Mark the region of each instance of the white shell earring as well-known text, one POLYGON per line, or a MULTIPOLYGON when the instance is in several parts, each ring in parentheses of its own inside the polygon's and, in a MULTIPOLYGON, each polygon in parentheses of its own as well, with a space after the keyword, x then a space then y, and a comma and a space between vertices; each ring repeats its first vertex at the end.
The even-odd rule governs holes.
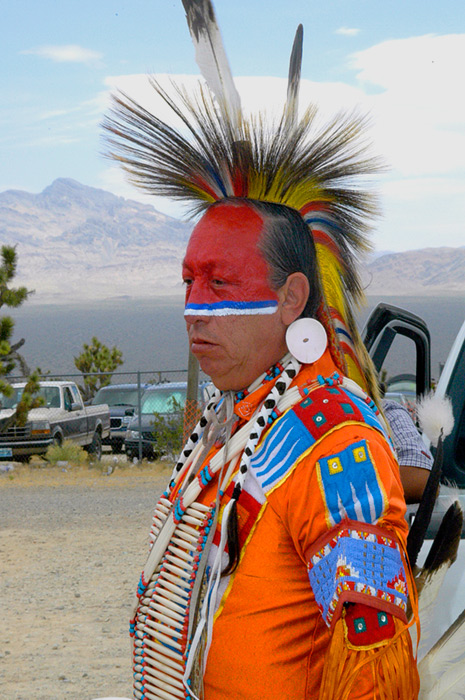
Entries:
POLYGON ((311 318, 302 318, 293 322, 288 328, 286 334, 286 342, 289 352, 300 362, 306 364, 311 364, 318 360, 323 354, 327 346, 327 336, 325 328, 318 320, 311 318))

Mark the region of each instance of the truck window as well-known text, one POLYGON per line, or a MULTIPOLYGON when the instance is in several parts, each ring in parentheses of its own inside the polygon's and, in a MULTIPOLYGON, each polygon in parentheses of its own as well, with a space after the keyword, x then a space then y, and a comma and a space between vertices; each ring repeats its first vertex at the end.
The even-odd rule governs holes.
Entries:
POLYGON ((64 397, 64 402, 65 410, 70 411, 73 401, 72 395, 69 387, 65 387, 63 391, 64 397))
POLYGON ((43 397, 45 402, 45 406, 51 408, 60 408, 60 395, 58 387, 41 387, 39 392, 39 396, 43 397))
POLYGON ((79 392, 76 386, 72 385, 71 387, 72 397, 73 402, 79 404, 77 405, 82 406, 82 400, 79 392))
POLYGON ((0 398, 1 404, 3 409, 15 409, 19 401, 20 401, 23 390, 22 386, 21 388, 13 388, 13 392, 11 396, 7 396, 3 394, 0 394, 0 398))
POLYGON ((455 484, 460 488, 465 488, 465 340, 463 340, 455 360, 455 364, 448 382, 446 392, 452 401, 455 423, 452 432, 446 439, 444 443, 444 453, 443 478, 455 484))

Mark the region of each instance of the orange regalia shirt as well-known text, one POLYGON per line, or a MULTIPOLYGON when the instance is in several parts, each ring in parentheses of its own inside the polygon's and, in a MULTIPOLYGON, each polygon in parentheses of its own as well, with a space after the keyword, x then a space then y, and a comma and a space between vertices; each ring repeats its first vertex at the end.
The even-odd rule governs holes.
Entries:
MULTIPOLYGON (((294 699, 328 700, 381 697, 408 700, 418 697, 418 680, 406 625, 408 582, 403 552, 407 530, 402 487, 394 455, 374 405, 343 388, 327 351, 320 361, 303 369, 293 383, 301 388, 301 401, 275 419, 253 454, 238 506, 240 561, 235 573, 221 579, 203 685, 204 700, 227 698, 251 700, 294 699)), ((235 411, 242 423, 248 420, 270 389, 265 386, 237 401, 235 411)), ((215 478, 203 490, 198 500, 207 507, 215 501, 217 486, 215 478)), ((217 553, 220 541, 221 512, 208 557, 209 566, 217 553)), ((221 499, 222 509, 230 498, 234 484, 232 479, 221 499)), ((186 686, 178 688, 179 697, 190 697, 186 686)), ((169 497, 176 501, 176 488, 169 497)), ((156 694, 138 697, 167 697, 156 694)))

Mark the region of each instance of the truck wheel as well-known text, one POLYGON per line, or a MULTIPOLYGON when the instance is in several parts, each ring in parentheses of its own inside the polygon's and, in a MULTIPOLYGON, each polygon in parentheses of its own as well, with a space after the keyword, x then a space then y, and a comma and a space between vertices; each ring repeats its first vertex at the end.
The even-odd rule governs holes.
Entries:
POLYGON ((87 448, 88 453, 92 455, 100 462, 102 455, 102 440, 101 436, 99 432, 95 432, 93 438, 92 442, 87 448))
POLYGON ((123 446, 124 442, 123 440, 113 439, 111 443, 111 448, 113 453, 116 454, 121 453, 122 451, 123 446))
POLYGON ((60 447, 62 446, 63 438, 61 434, 61 433, 58 432, 54 434, 53 439, 53 444, 58 447, 60 447))

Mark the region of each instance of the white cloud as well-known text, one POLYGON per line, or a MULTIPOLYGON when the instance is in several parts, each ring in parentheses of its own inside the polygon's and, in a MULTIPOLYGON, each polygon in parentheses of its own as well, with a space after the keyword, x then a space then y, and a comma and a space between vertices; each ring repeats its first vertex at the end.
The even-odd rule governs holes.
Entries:
MULTIPOLYGON (((391 169, 389 176, 380 183, 384 215, 377 228, 374 241, 379 249, 405 250, 438 245, 462 246, 465 240, 464 222, 465 218, 465 102, 463 98, 461 68, 465 62, 465 33, 444 36, 428 35, 384 42, 350 56, 349 66, 354 70, 355 80, 353 85, 345 83, 318 83, 302 79, 300 102, 302 106, 315 101, 319 106, 322 119, 344 110, 358 109, 373 116, 373 127, 370 134, 374 144, 373 152, 381 154, 391 169)), ((246 109, 250 112, 265 108, 278 116, 286 99, 286 80, 270 77, 238 77, 236 83, 246 109)), ((144 76, 115 76, 106 80, 108 88, 120 87, 149 109, 154 109, 161 119, 172 120, 169 109, 157 97, 144 76)), ((198 76, 171 76, 192 88, 198 76)), ((164 86, 169 77, 159 76, 164 86)))
POLYGON ((86 63, 94 63, 100 61, 104 55, 99 52, 76 45, 68 45, 56 46, 48 45, 22 51, 21 53, 35 55, 49 59, 55 62, 86 63))
POLYGON ((426 178, 413 178, 409 179, 388 181, 382 184, 382 191, 385 196, 394 198, 400 201, 410 202, 426 198, 430 200, 434 199, 437 205, 437 198, 460 196, 465 201, 465 180, 463 179, 446 177, 442 178, 436 177, 426 178))
POLYGON ((404 176, 431 175, 463 170, 463 154, 465 150, 465 104, 460 86, 462 82, 461 69, 465 61, 465 33, 445 36, 429 35, 400 40, 387 41, 351 56, 350 65, 356 70, 360 88, 366 91, 369 104, 375 116, 377 145, 387 156, 391 164, 404 176), (375 86, 379 91, 370 96, 370 86, 375 86))
POLYGON ((359 34, 361 29, 355 28, 341 27, 336 30, 335 29, 335 34, 346 36, 355 36, 359 34))

